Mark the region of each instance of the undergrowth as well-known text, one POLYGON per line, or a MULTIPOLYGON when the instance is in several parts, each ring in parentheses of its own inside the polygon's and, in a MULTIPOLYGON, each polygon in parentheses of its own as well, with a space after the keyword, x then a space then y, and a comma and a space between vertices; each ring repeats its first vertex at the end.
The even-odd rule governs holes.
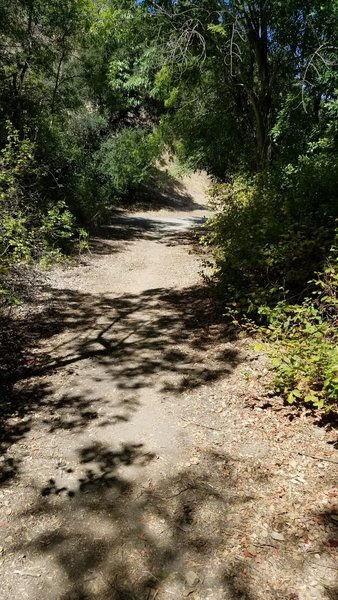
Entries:
POLYGON ((33 263, 43 269, 67 259, 88 247, 88 229, 109 215, 114 206, 123 202, 129 192, 152 178, 156 158, 160 150, 160 140, 156 133, 140 128, 133 129, 124 127, 113 136, 103 136, 103 120, 87 115, 70 130, 64 132, 53 123, 46 134, 45 144, 49 150, 49 162, 41 159, 41 148, 29 139, 28 130, 20 134, 8 120, 0 156, 0 304, 15 300, 12 284, 15 278, 15 270, 18 265, 33 263))
POLYGON ((315 156, 303 156, 293 165, 282 166, 251 179, 238 177, 229 183, 213 183, 208 196, 216 214, 209 221, 204 243, 213 246, 215 261, 215 274, 226 317, 250 330, 261 342, 256 348, 268 350, 275 373, 274 389, 290 403, 304 403, 312 407, 330 410, 337 407, 338 391, 338 299, 337 174, 335 155, 319 153, 315 156))
POLYGON ((275 384, 276 391, 284 396, 290 404, 301 400, 314 407, 330 410, 337 407, 338 389, 338 234, 328 260, 323 272, 317 274, 317 278, 309 283, 313 289, 311 296, 306 296, 301 303, 291 304, 285 299, 273 307, 263 306, 259 308, 260 315, 266 318, 267 325, 260 328, 259 333, 266 342, 265 346, 272 358, 272 365, 276 371, 275 384))
POLYGON ((43 176, 42 169, 36 165, 34 154, 35 148, 33 143, 27 139, 20 139, 18 132, 8 122, 7 129, 7 142, 0 154, 0 284, 1 304, 7 300, 17 302, 11 291, 11 282, 16 265, 27 264, 31 262, 39 263, 43 268, 54 262, 60 262, 76 248, 81 249, 87 246, 87 235, 85 231, 77 226, 76 221, 64 200, 59 200, 53 203, 40 196, 39 179, 43 176))

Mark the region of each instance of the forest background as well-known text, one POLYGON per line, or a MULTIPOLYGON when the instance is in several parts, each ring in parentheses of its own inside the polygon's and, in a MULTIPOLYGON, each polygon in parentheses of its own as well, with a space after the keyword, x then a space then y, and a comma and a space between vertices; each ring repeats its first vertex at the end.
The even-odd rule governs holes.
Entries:
POLYGON ((312 407, 333 411, 337 407, 338 385, 338 261, 337 136, 338 132, 337 71, 337 0, 246 0, 141 0, 62 0, 0 0, 0 290, 3 304, 18 301, 14 283, 23 276, 22 266, 34 262, 44 267, 86 247, 90 229, 108 220, 111 210, 156 181, 156 165, 165 152, 171 152, 185 170, 205 169, 213 179, 209 194, 214 212, 201 242, 213 247, 215 287, 225 318, 255 334, 272 357, 275 390, 291 403, 303 402, 312 407))

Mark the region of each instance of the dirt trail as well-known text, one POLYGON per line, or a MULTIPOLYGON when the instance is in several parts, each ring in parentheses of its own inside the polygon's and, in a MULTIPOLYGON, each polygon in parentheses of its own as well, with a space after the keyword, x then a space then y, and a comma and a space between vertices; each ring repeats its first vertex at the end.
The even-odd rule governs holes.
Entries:
POLYGON ((2 512, 0 532, 2 582, 0 600, 160 600, 188 598, 198 600, 323 599, 338 598, 335 513, 337 464, 300 455, 298 451, 335 461, 334 438, 304 418, 288 420, 288 412, 276 398, 272 407, 261 383, 267 373, 264 358, 250 351, 246 340, 230 336, 222 324, 215 322, 212 305, 201 279, 201 256, 192 247, 192 230, 202 222, 206 212, 204 197, 206 177, 194 174, 169 194, 159 193, 157 210, 119 214, 91 240, 91 255, 84 264, 53 274, 46 326, 32 360, 31 376, 23 375, 16 385, 17 408, 6 421, 7 478, 0 490, 2 512))

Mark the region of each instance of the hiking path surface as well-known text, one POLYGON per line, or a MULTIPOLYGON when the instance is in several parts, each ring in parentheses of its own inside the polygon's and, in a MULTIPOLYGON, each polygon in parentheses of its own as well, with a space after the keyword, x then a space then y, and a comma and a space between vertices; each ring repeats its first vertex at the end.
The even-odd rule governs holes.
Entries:
POLYGON ((205 251, 196 247, 195 235, 208 213, 205 201, 206 175, 199 173, 178 182, 169 191, 160 190, 152 208, 119 212, 91 238, 89 254, 77 265, 52 271, 46 297, 46 309, 35 332, 37 339, 28 374, 22 373, 14 387, 17 404, 7 419, 3 437, 7 474, 0 489, 1 514, 0 533, 1 600, 182 600, 305 600, 338 598, 337 525, 334 518, 338 494, 335 437, 303 416, 294 419, 281 400, 269 398, 264 381, 269 375, 266 357, 252 349, 252 344, 215 316, 214 303, 203 277, 205 251))

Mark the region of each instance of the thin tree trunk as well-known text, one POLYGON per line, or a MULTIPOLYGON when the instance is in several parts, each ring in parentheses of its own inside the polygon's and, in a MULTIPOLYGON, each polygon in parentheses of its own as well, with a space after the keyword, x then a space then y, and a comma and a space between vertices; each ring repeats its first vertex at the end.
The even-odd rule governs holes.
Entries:
MULTIPOLYGON (((23 128, 22 121, 22 100, 25 77, 29 67, 29 62, 32 55, 31 52, 31 41, 30 37, 32 32, 33 18, 33 9, 31 4, 28 18, 27 31, 26 33, 28 41, 28 48, 26 49, 27 55, 23 62, 18 55, 17 60, 17 69, 12 78, 12 82, 15 108, 14 107, 13 123, 17 130, 21 133, 23 128)), ((24 43, 22 50, 25 51, 25 45, 24 43)))
POLYGON ((252 73, 251 81, 244 83, 248 98, 254 113, 256 124, 256 134, 257 148, 260 161, 265 162, 269 161, 269 155, 271 155, 271 150, 268 138, 268 129, 271 107, 271 100, 270 79, 268 59, 267 22, 265 13, 262 10, 258 16, 257 23, 253 21, 252 16, 244 13, 247 37, 255 62, 259 84, 256 87, 258 91, 255 91, 254 77, 252 73))
POLYGON ((58 91, 61 73, 62 66, 66 53, 66 49, 64 45, 65 40, 66 36, 64 34, 62 41, 63 46, 61 55, 58 64, 56 75, 55 83, 53 91, 52 101, 51 108, 51 112, 53 115, 55 111, 55 107, 56 97, 58 91))

